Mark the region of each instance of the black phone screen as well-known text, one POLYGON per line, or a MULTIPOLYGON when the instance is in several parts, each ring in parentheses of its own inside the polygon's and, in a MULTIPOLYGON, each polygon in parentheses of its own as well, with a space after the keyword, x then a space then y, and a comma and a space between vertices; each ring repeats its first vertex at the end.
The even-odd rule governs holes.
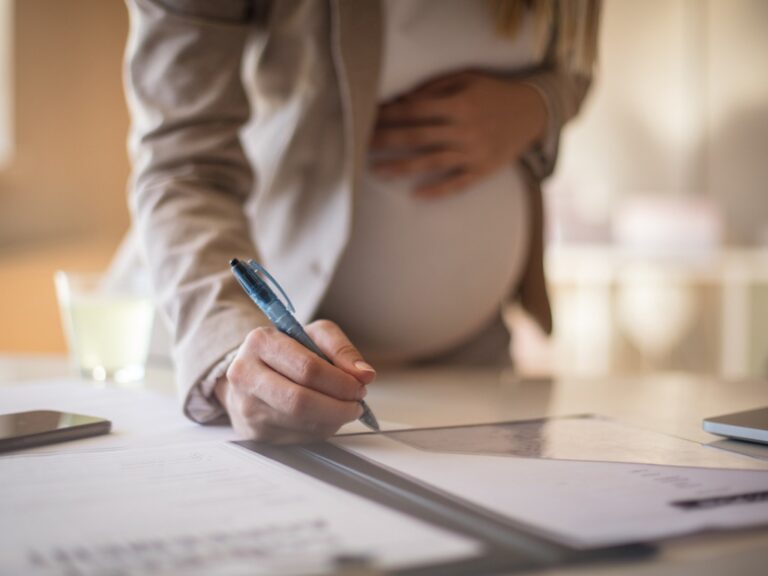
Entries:
POLYGON ((91 416, 47 410, 38 410, 9 414, 0 414, 0 451, 12 450, 108 433, 112 425, 108 420, 91 416))

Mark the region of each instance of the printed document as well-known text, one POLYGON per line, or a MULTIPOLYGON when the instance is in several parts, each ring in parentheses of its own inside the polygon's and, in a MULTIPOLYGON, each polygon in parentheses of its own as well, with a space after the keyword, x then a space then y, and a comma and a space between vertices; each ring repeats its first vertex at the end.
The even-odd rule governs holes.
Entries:
MULTIPOLYGON (((656 540, 708 529, 749 527, 768 524, 768 471, 709 468, 638 463, 562 460, 481 453, 457 453, 419 448, 383 435, 365 434, 333 438, 333 443, 366 459, 447 494, 509 518, 517 524, 523 524, 533 532, 577 548, 590 548, 656 540)), ((482 451, 482 442, 475 445, 482 451)), ((405 434, 397 431, 392 436, 405 434)))
POLYGON ((49 575, 141 574, 153 576, 182 573, 186 575, 228 575, 320 574, 332 569, 339 557, 355 557, 378 568, 391 569, 467 558, 483 552, 478 543, 414 519, 304 475, 236 445, 224 443, 199 443, 147 449, 120 449, 104 452, 1 456, 0 465, 0 574, 49 575))

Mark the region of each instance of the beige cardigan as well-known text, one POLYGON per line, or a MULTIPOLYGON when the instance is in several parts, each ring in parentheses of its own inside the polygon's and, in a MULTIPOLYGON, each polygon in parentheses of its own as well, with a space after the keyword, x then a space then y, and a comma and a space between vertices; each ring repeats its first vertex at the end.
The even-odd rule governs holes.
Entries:
MULTIPOLYGON (((149 269, 159 311, 171 329, 177 379, 181 396, 201 401, 198 384, 220 360, 241 343, 247 333, 266 320, 235 283, 227 263, 233 257, 262 259, 290 293, 301 320, 308 321, 321 301, 349 236, 351 208, 376 111, 381 37, 381 8, 377 0, 300 0, 269 3, 241 0, 128 0, 131 25, 126 57, 126 91, 133 122, 130 143, 134 170, 129 193, 136 247, 149 269), (241 141, 252 143, 252 158, 247 156, 241 141), (256 121, 244 134, 254 107, 256 121)), ((552 325, 543 274, 540 180, 553 170, 560 127, 577 112, 591 78, 569 75, 545 59, 537 69, 519 74, 544 94, 552 122, 548 138, 523 159, 530 179, 533 230, 532 247, 522 285, 516 295, 548 332, 552 325)))

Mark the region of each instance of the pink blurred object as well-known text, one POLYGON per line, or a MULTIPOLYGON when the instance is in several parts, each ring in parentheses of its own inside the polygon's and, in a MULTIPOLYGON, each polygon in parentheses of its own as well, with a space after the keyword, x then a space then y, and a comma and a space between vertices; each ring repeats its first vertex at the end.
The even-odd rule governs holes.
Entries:
POLYGON ((721 246, 723 238, 723 228, 721 216, 713 202, 706 198, 690 196, 669 196, 646 194, 629 197, 620 204, 613 220, 612 232, 614 241, 618 246, 634 251, 656 255, 680 256, 709 254, 721 246))

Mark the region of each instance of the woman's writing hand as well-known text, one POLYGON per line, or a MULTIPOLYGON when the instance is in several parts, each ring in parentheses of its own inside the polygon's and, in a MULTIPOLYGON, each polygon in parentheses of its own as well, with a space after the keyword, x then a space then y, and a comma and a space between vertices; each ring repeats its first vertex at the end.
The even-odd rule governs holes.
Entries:
POLYGON ((344 424, 360 417, 362 408, 359 402, 366 395, 366 385, 375 378, 375 371, 369 366, 337 325, 329 321, 319 320, 306 326, 305 330, 334 365, 328 363, 288 336, 271 327, 257 328, 250 333, 241 346, 225 377, 216 384, 215 394, 229 414, 234 429, 243 438, 276 443, 302 442, 324 438, 333 434, 344 424))
POLYGON ((374 172, 383 177, 417 177, 421 183, 414 192, 419 196, 434 197, 456 192, 469 186, 503 166, 518 159, 532 144, 543 136, 547 121, 546 105, 538 92, 527 84, 476 72, 462 72, 437 79, 396 100, 380 106, 372 143, 374 155, 374 172))

